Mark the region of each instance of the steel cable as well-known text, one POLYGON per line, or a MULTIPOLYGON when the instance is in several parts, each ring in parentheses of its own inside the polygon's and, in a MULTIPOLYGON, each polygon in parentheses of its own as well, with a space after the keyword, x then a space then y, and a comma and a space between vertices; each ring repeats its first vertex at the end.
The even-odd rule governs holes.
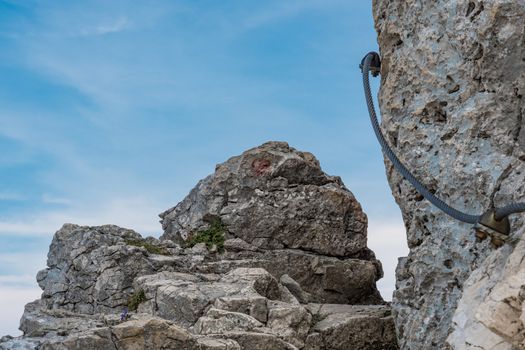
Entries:
MULTIPOLYGON (((481 215, 474 215, 465 213, 450 206, 430 192, 402 163, 397 157, 388 144, 381 131, 375 110, 369 82, 369 73, 371 72, 373 76, 378 76, 380 67, 380 57, 376 52, 371 52, 366 55, 361 64, 363 80, 364 91, 371 122, 374 132, 381 146, 383 151, 399 173, 412 184, 417 191, 426 199, 445 213, 450 216, 460 221, 468 223, 475 224, 479 222, 481 215)), ((525 202, 512 203, 501 208, 496 208, 494 212, 494 217, 498 221, 512 214, 525 212, 525 202)))
MULTIPOLYGON (((397 171, 414 186, 414 187, 422 196, 448 215, 460 221, 472 224, 478 223, 481 215, 472 215, 458 210, 450 206, 430 192, 401 162, 389 146, 381 131, 375 110, 369 82, 369 73, 371 70, 371 64, 373 60, 375 64, 373 74, 377 76, 379 68, 379 55, 374 52, 370 52, 365 57, 362 63, 362 71, 364 91, 371 122, 375 134, 381 146, 384 153, 392 163, 397 171)), ((523 207, 525 211, 525 203, 520 203, 523 207)))

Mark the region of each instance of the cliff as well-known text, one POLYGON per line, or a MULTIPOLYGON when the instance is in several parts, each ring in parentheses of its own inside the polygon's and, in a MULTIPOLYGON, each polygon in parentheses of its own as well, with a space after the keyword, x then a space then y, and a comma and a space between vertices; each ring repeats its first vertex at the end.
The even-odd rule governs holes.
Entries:
MULTIPOLYGON (((522 96, 525 89, 525 2, 500 0, 468 1, 424 0, 374 0, 373 9, 382 59, 380 103, 385 133, 390 144, 409 169, 441 198, 460 210, 479 214, 490 208, 522 200, 525 192, 525 136, 523 114, 525 106, 522 96)), ((471 226, 454 220, 432 206, 414 191, 413 187, 397 173, 387 160, 386 169, 392 192, 403 213, 410 253, 399 261, 393 306, 400 345, 402 349, 511 349, 524 347, 522 303, 523 269, 521 262, 523 248, 520 240, 523 234, 523 216, 511 216, 513 243, 497 250, 487 241, 477 241, 471 226)))

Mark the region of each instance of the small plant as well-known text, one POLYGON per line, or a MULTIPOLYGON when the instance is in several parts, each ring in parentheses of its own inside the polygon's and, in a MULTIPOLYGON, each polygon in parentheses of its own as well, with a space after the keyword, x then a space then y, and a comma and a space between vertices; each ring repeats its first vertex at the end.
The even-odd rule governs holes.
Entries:
POLYGON ((132 246, 143 247, 150 253, 155 254, 165 255, 169 255, 170 254, 166 248, 149 243, 145 240, 141 239, 130 239, 125 241, 125 243, 132 246))
POLYGON ((128 300, 128 310, 131 311, 135 311, 139 308, 137 307, 146 300, 145 292, 141 289, 133 294, 128 300))
POLYGON ((214 246, 216 246, 218 252, 220 253, 224 252, 224 243, 225 239, 226 227, 221 221, 220 219, 214 219, 211 223, 210 227, 207 229, 199 231, 191 235, 190 236, 185 243, 185 247, 192 247, 199 243, 205 243, 208 249, 210 249, 214 246))

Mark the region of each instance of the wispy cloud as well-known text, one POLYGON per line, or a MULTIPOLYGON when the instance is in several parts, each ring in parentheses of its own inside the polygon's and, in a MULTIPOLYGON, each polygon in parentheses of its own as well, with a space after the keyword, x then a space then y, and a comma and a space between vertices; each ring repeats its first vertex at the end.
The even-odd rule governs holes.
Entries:
POLYGON ((80 36, 96 36, 103 35, 120 32, 124 31, 131 28, 131 23, 128 18, 123 16, 116 19, 110 22, 98 24, 93 26, 84 28, 79 30, 80 36))
POLYGON ((53 196, 53 195, 46 193, 42 195, 42 202, 46 204, 51 204, 66 205, 70 205, 74 202, 69 198, 53 196))
POLYGON ((161 205, 152 203, 149 199, 138 197, 128 197, 124 198, 119 198, 107 199, 101 203, 77 206, 60 210, 44 210, 32 215, 27 213, 14 217, 0 218, 0 235, 13 235, 13 234, 30 236, 35 235, 51 235, 59 229, 65 223, 72 223, 89 226, 95 226, 107 224, 114 224, 133 229, 141 233, 150 234, 161 231, 158 215, 164 209, 161 205))
POLYGON ((27 199, 27 196, 24 195, 20 193, 9 191, 0 191, 0 201, 23 201, 27 199))
MULTIPOLYGON (((27 274, 25 275, 0 275, 0 288, 26 287, 31 288, 35 287, 35 280, 36 282, 35 276, 27 274)), ((44 268, 44 266, 41 267, 44 268)))
POLYGON ((40 270, 46 267, 46 252, 43 248, 42 251, 34 252, 4 252, 0 253, 0 287, 7 287, 16 285, 35 286, 36 279, 36 273, 40 270))
POLYGON ((321 11, 330 9, 334 6, 341 5, 342 1, 340 0, 301 0, 299 1, 294 1, 276 2, 269 6, 265 6, 258 11, 247 16, 243 22, 241 29, 252 29, 267 25, 275 21, 286 19, 299 15, 307 11, 321 11))

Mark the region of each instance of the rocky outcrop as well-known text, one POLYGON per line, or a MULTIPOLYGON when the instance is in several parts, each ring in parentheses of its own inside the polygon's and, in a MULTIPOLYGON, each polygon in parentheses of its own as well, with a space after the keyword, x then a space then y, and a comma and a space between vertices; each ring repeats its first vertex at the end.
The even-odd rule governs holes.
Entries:
POLYGON ((163 268, 164 263, 148 257, 147 252, 143 247, 128 244, 141 241, 142 237, 134 231, 110 225, 98 227, 82 227, 70 224, 66 224, 56 233, 50 246, 47 263, 48 268, 39 272, 37 278, 39 286, 43 289, 42 300, 49 309, 59 308, 79 313, 86 314, 113 312, 125 305, 133 289, 132 285, 134 278, 140 275, 149 274, 163 268))
POLYGON ((382 276, 382 267, 366 245, 367 218, 352 193, 346 189, 339 177, 328 176, 321 170, 318 160, 310 153, 297 151, 282 142, 270 142, 252 149, 217 166, 215 173, 202 180, 181 203, 161 214, 164 235, 160 238, 183 242, 200 230, 207 228, 213 220, 219 220, 224 224, 228 248, 239 252, 225 255, 223 258, 237 260, 241 258, 255 260, 278 279, 285 273, 297 281, 311 296, 310 300, 317 302, 358 303, 374 303, 380 301, 380 297, 375 288, 375 281, 382 276))
POLYGON ((296 151, 284 143, 268 143, 218 166, 216 173, 202 181, 182 203, 162 214, 165 233, 160 239, 144 238, 134 231, 110 225, 89 228, 66 223, 55 235, 51 244, 46 269, 38 273, 37 280, 43 291, 41 299, 27 305, 19 327, 25 335, 17 338, 5 337, 0 340, 0 349, 102 349, 295 350, 398 349, 390 308, 379 296, 374 282, 381 277, 381 265, 366 247, 366 217, 355 199, 338 178, 326 176, 312 155, 296 151))
MULTIPOLYGON (((525 104, 522 96, 525 90, 525 2, 500 0, 466 1, 423 0, 373 0, 374 16, 382 58, 380 102, 384 130, 390 144, 407 166, 437 195, 458 209, 479 214, 488 208, 522 200, 525 192, 525 141, 523 129, 525 104)), ((393 300, 398 335, 403 349, 424 349, 445 348, 450 333, 450 346, 459 349, 494 349, 511 344, 515 338, 500 332, 506 324, 497 312, 488 312, 499 308, 502 295, 513 294, 510 289, 498 296, 468 286, 496 286, 506 282, 498 280, 497 271, 511 262, 511 246, 495 253, 488 242, 476 242, 471 226, 453 220, 426 202, 387 162, 387 173, 393 194, 403 213, 410 254, 400 260, 397 270, 397 287, 393 300), (467 308, 480 302, 487 306, 481 311, 467 308), (460 344, 462 339, 470 340, 477 338, 476 345, 460 344), (493 277, 483 280, 479 273, 483 270, 493 277), (483 344, 482 338, 493 339, 483 344), (503 338, 506 345, 498 343, 503 338)), ((523 217, 517 216, 513 219, 514 237, 522 237, 523 217)))
POLYGON ((214 174, 201 181, 181 203, 161 214, 164 237, 174 240, 183 240, 196 231, 207 225, 206 218, 216 216, 228 227, 228 234, 261 249, 299 249, 324 255, 340 257, 356 257, 371 255, 366 246, 366 235, 367 219, 360 206, 350 191, 345 188, 340 178, 326 175, 321 169, 318 160, 310 153, 297 151, 282 142, 269 142, 259 147, 252 149, 217 166, 214 174))

